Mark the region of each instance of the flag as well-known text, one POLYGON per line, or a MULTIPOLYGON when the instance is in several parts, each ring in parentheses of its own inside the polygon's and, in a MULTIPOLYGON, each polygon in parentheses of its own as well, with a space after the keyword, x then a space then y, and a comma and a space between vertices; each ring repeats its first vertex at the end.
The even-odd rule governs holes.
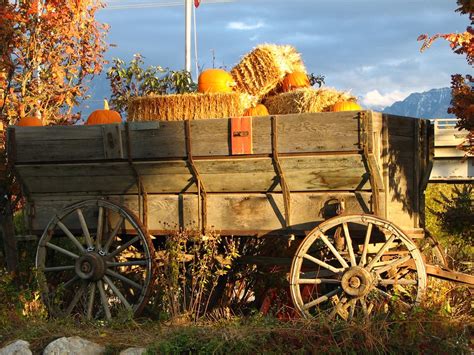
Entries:
POLYGON ((194 0, 194 4, 196 8, 199 7, 201 0, 194 0))

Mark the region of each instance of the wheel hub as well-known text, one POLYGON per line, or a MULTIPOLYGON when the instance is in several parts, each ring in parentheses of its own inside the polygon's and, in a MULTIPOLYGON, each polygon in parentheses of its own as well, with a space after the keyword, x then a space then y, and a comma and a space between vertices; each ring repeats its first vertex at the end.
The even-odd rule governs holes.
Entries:
POLYGON ((102 256, 95 252, 91 252, 82 256, 76 261, 75 266, 75 271, 77 275, 81 278, 85 280, 97 281, 101 279, 105 275, 106 267, 105 262, 102 256))
POLYGON ((372 275, 368 271, 363 268, 356 266, 350 268, 346 271, 342 277, 341 281, 341 285, 345 293, 355 297, 362 297, 368 294, 374 286, 374 279, 372 275))

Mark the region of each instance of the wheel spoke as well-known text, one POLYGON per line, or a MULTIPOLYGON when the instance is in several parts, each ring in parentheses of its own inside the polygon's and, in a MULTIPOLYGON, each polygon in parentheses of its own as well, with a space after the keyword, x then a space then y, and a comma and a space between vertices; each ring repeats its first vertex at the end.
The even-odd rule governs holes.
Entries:
POLYGON ((83 246, 78 240, 70 231, 60 220, 59 222, 58 220, 57 225, 65 234, 73 243, 80 251, 82 253, 84 252, 84 248, 83 246))
POLYGON ((72 284, 78 280, 79 280, 79 276, 75 275, 74 277, 62 285, 63 288, 65 289, 72 285, 72 284))
POLYGON ((115 226, 112 232, 110 233, 108 238, 104 246, 104 251, 107 252, 108 252, 109 249, 118 231, 122 225, 124 218, 123 216, 120 216, 118 223, 115 226))
POLYGON ((401 265, 411 259, 411 257, 410 255, 404 256, 406 257, 396 259, 385 266, 375 269, 375 273, 379 275, 385 272, 397 267, 397 266, 401 265))
POLYGON ((368 247, 372 231, 373 225, 372 223, 369 223, 367 229, 366 235, 365 237, 362 255, 361 257, 359 266, 364 266, 367 262, 367 255, 368 247))
POLYGON ((104 286, 102 280, 98 280, 100 281, 97 281, 97 284, 100 295, 102 306, 103 306, 106 317, 109 320, 111 320, 112 316, 111 315, 110 309, 108 304, 108 300, 106 295, 104 286))
POLYGON ((344 222, 343 225, 344 234, 347 248, 349 253, 351 265, 353 266, 357 266, 357 265, 353 248, 352 244, 352 240, 350 235, 349 232, 347 223, 344 222))
POLYGON ((110 267, 133 266, 140 265, 142 265, 143 266, 148 264, 148 261, 146 260, 134 260, 136 261, 118 262, 107 262, 107 266, 110 267))
POLYGON ((353 319, 354 317, 357 301, 358 299, 356 298, 354 299, 352 299, 349 303, 349 319, 353 319))
POLYGON ((79 289, 75 294, 72 300, 68 306, 66 310, 66 314, 69 315, 70 315, 74 308, 77 304, 80 299, 83 295, 86 289, 86 285, 84 282, 79 289))
POLYGON ((96 283, 94 282, 93 281, 90 285, 88 301, 87 314, 87 319, 90 320, 92 319, 92 315, 95 298, 96 283))
POLYGON ((116 278, 120 280, 137 289, 141 290, 142 288, 142 286, 141 285, 126 277, 109 269, 106 272, 107 274, 116 278))
POLYGON ((337 276, 340 273, 338 272, 333 272, 329 270, 323 269, 319 269, 316 271, 301 272, 300 277, 307 278, 316 278, 337 276))
POLYGON ((112 290, 120 300, 125 307, 130 310, 132 310, 132 308, 124 296, 121 292, 110 279, 106 276, 103 277, 104 281, 109 285, 112 290))
POLYGON ((130 240, 126 243, 119 247, 109 254, 109 257, 113 257, 125 250, 129 247, 134 243, 140 239, 138 236, 130 240))
POLYGON ((399 298, 395 300, 393 296, 386 292, 376 287, 375 290, 381 294, 383 296, 389 300, 395 301, 403 305, 408 308, 410 308, 410 305, 403 301, 399 299, 399 298))
POLYGON ((416 280, 404 279, 380 279, 378 283, 383 286, 392 285, 416 285, 417 283, 417 281, 416 280))
POLYGON ((342 271, 343 271, 343 269, 339 269, 332 266, 308 254, 304 254, 303 257, 304 258, 324 268, 334 272, 334 273, 338 273, 342 271))
POLYGON ((63 248, 49 242, 48 243, 47 241, 46 246, 59 252, 63 254, 71 257, 75 259, 78 259, 79 257, 78 255, 67 250, 63 248))
POLYGON ((395 238, 396 237, 393 233, 390 237, 384 244, 373 259, 370 262, 366 267, 367 270, 370 271, 378 260, 379 260, 384 253, 389 247, 392 242, 395 238))
POLYGON ((101 249, 102 238, 104 221, 104 208, 101 206, 99 206, 98 218, 97 225, 96 244, 96 248, 97 250, 101 249))
POLYGON ((331 251, 333 254, 339 261, 344 268, 349 268, 349 266, 345 260, 336 249, 333 245, 324 234, 321 234, 320 237, 321 239, 331 251))
POLYGON ((340 280, 334 279, 319 279, 315 278, 317 279, 300 279, 296 282, 299 284, 320 284, 324 283, 333 284, 340 284, 341 282, 340 280))
POLYGON ((369 314, 367 306, 367 304, 364 298, 361 298, 360 301, 362 308, 362 310, 365 316, 368 316, 369 314))
POLYGON ((86 242, 88 248, 92 248, 93 247, 93 243, 91 238, 90 235, 87 224, 81 209, 79 208, 76 210, 81 226, 86 242))
POLYGON ((331 297, 341 292, 342 290, 342 288, 341 287, 337 287, 336 289, 308 303, 303 305, 303 308, 306 310, 315 306, 318 305, 318 304, 326 301, 331 297))
POLYGON ((73 265, 69 265, 65 266, 49 267, 45 267, 44 270, 46 272, 56 272, 68 270, 74 269, 76 267, 73 265))

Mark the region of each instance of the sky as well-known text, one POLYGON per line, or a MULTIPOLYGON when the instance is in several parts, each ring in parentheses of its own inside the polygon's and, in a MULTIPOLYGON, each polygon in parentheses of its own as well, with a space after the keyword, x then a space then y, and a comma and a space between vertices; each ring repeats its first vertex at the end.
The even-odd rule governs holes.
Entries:
MULTIPOLYGON (((261 43, 291 44, 300 52, 309 73, 325 75, 325 86, 352 92, 366 108, 382 108, 407 97, 410 93, 450 86, 450 74, 472 72, 464 57, 453 53, 445 40, 438 40, 426 52, 420 53, 421 42, 416 41, 420 34, 429 34, 465 31, 469 21, 467 16, 455 13, 456 0, 206 0, 196 10, 196 16, 198 64, 200 68, 222 67, 229 70, 248 52, 261 43)), ((107 42, 113 44, 106 54, 107 59, 120 58, 128 62, 136 52, 145 56, 147 65, 159 65, 173 69, 184 69, 184 0, 107 0, 107 8, 99 11, 97 19, 110 25, 107 42)))

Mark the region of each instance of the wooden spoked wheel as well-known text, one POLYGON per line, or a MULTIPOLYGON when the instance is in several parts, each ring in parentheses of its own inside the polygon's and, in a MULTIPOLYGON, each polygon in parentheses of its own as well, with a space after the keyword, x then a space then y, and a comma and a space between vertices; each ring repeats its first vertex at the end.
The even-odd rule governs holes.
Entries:
POLYGON ((105 200, 86 200, 67 207, 50 221, 39 242, 36 259, 42 298, 53 316, 79 316, 89 319, 111 319, 121 312, 131 315, 137 315, 144 307, 150 294, 154 270, 153 256, 154 248, 146 231, 134 214, 125 208, 105 200))
POLYGON ((314 229, 303 241, 299 247, 293 260, 290 275, 291 296, 296 309, 305 317, 310 317, 322 312, 332 317, 339 317, 347 320, 355 316, 366 317, 375 312, 385 312, 395 308, 408 308, 421 301, 426 285, 426 273, 421 254, 411 239, 392 223, 372 215, 349 215, 335 217, 324 222, 314 229))

